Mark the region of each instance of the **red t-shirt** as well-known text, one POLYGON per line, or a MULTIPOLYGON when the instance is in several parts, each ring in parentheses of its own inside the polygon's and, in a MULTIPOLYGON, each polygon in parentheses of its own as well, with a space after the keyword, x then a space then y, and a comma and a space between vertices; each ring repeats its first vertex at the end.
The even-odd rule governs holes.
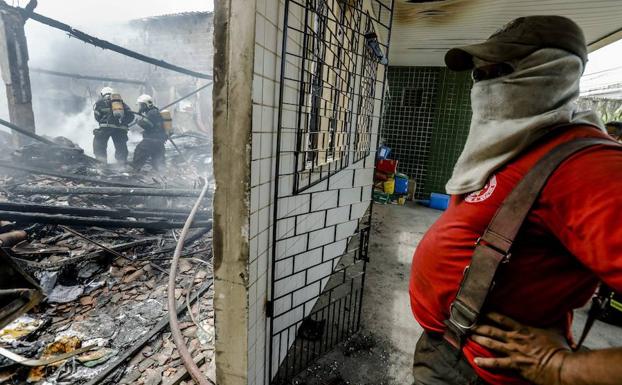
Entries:
MULTIPOLYGON (((602 146, 594 146, 575 154, 562 163, 550 178, 529 215, 514 244, 510 262, 502 266, 487 305, 487 309, 496 311, 529 325, 545 328, 557 327, 569 336, 573 310, 584 305, 591 297, 599 280, 603 281, 615 290, 622 291, 622 151, 602 146)), ((410 286, 411 305, 414 316, 425 330, 433 332, 444 332, 450 302, 455 298, 465 267, 469 264, 476 240, 482 235, 501 203, 520 180, 542 156, 556 146, 571 139, 583 137, 608 137, 591 126, 574 126, 560 129, 559 133, 532 146, 519 157, 496 172, 482 190, 471 194, 452 197, 448 208, 428 231, 417 247, 413 257, 410 286)), ((493 385, 529 384, 513 374, 487 371, 473 365, 473 357, 490 357, 494 354, 468 339, 462 351, 481 378, 493 385)))

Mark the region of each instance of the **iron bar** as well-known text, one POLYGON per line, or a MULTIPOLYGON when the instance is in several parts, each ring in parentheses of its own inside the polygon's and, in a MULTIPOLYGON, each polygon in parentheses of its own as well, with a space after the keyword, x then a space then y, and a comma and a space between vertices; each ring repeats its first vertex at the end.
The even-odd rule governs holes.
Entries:
MULTIPOLYGON (((116 369, 126 361, 135 355, 156 335, 164 331, 169 325, 168 317, 163 317, 151 330, 138 340, 126 351, 109 365, 94 378, 84 385, 96 385, 107 379, 116 369)), ((193 305, 196 300, 207 292, 211 287, 213 283, 213 279, 209 279, 209 281, 199 289, 197 294, 192 299, 192 303, 189 305, 193 305)), ((186 304, 182 304, 176 307, 176 314, 182 314, 186 309, 186 304)))
MULTIPOLYGON (((159 230, 175 228, 182 228, 185 223, 178 221, 135 220, 137 221, 128 220, 77 216, 48 214, 42 213, 26 213, 11 211, 0 212, 0 217, 4 220, 26 223, 57 224, 79 226, 92 226, 106 228, 139 228, 159 230)), ((204 227, 211 226, 211 220, 199 221, 193 223, 192 227, 204 227)))
POLYGON ((58 144, 31 131, 22 128, 14 124, 3 119, 0 119, 0 124, 5 126, 23 135, 36 140, 43 143, 56 146, 63 147, 58 144))
POLYGON ((109 180, 79 175, 60 172, 32 167, 13 164, 12 162, 0 161, 0 168, 5 168, 32 173, 33 174, 44 175, 76 181, 122 187, 139 188, 150 188, 150 186, 141 184, 109 180))
MULTIPOLYGON (((200 194, 200 190, 188 189, 182 189, 136 188, 114 187, 94 187, 74 186, 70 187, 64 186, 17 186, 11 190, 16 193, 25 195, 38 194, 61 195, 113 195, 136 196, 149 196, 172 197, 198 197, 200 194)), ((210 193, 207 197, 211 197, 210 193)))
POLYGON ((129 84, 144 85, 145 81, 127 79, 99 76, 85 75, 68 73, 37 68, 30 68, 30 73, 37 73, 56 76, 84 80, 90 80, 129 84))
POLYGON ((65 32, 70 36, 89 44, 96 46, 103 49, 107 49, 138 60, 160 67, 197 78, 212 79, 211 75, 206 74, 191 70, 169 63, 165 61, 153 58, 139 53, 85 33, 66 24, 34 12, 28 12, 22 8, 16 8, 22 13, 25 18, 30 18, 36 21, 54 28, 65 32))

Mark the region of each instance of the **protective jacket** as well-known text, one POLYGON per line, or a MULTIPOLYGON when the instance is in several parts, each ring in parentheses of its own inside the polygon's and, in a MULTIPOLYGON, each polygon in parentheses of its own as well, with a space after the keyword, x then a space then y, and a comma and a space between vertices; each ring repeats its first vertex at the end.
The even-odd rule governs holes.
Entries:
POLYGON ((111 102, 109 99, 101 98, 94 104, 94 115, 95 119, 99 124, 100 128, 110 127, 127 129, 128 125, 134 120, 134 115, 129 106, 123 103, 124 109, 124 115, 121 120, 117 119, 113 114, 111 102))
POLYGON ((167 140, 167 135, 163 127, 163 120, 157 107, 151 106, 146 112, 142 112, 144 117, 139 119, 137 123, 143 130, 143 139, 157 140, 164 142, 167 140))

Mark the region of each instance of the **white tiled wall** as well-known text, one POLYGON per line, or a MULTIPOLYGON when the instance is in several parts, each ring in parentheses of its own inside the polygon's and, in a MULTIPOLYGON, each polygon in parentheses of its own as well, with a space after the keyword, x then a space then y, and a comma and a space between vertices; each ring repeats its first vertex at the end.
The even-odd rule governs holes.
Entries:
MULTIPOLYGON (((288 276, 285 280, 277 281, 274 296, 289 295, 273 304, 276 315, 289 310, 319 294, 347 244, 347 237, 354 233, 358 219, 364 214, 370 204, 374 150, 366 161, 361 160, 305 191, 305 194, 290 196, 293 188, 293 176, 281 176, 278 181, 279 191, 278 218, 295 217, 277 221, 277 234, 275 274, 277 279, 288 276)), ((266 318, 267 294, 271 287, 273 198, 275 185, 276 141, 279 98, 279 80, 284 5, 282 0, 257 0, 255 57, 254 62, 251 184, 250 245, 250 278, 249 299, 251 311, 249 319, 248 385, 268 385, 268 342, 269 324, 266 318)), ((274 319, 274 329, 278 331, 304 318, 312 310, 312 306, 298 307, 274 319)), ((294 151, 296 137, 287 122, 296 120, 293 111, 284 109, 282 120, 284 124, 281 136, 281 151, 294 151)), ((294 161, 285 156, 280 159, 280 175, 294 171, 294 161)), ((294 99, 296 90, 284 87, 284 98, 294 99)), ((273 357, 273 366, 277 367, 287 350, 279 357, 273 357)), ((371 142, 376 144, 377 121, 371 142)), ((290 37, 287 45, 300 45, 290 37)))

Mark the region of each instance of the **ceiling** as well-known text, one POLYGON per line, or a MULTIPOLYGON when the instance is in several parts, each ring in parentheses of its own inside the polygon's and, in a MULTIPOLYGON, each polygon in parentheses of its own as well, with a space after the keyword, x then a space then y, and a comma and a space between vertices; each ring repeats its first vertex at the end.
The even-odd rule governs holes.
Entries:
POLYGON ((583 28, 591 51, 622 38, 622 1, 618 0, 445 0, 395 0, 390 52, 390 65, 399 66, 442 66, 445 52, 452 47, 480 42, 484 40, 506 23, 517 17, 531 15, 561 15, 571 18, 583 28))

